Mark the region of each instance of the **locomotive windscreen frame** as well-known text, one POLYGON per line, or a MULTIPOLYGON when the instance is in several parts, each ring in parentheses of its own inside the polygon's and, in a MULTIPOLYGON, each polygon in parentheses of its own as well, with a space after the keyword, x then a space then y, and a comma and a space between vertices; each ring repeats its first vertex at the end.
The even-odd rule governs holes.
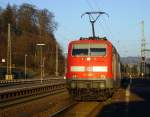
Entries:
POLYGON ((82 43, 78 44, 74 44, 72 50, 72 55, 75 56, 106 56, 106 51, 107 45, 105 44, 93 44, 87 43, 81 44, 82 43))

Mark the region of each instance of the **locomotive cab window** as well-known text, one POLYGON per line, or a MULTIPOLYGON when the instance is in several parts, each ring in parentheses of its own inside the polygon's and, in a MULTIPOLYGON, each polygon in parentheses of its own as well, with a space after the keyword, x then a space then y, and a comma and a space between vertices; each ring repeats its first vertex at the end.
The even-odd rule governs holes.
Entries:
POLYGON ((74 44, 72 48, 72 55, 75 56, 105 56, 106 54, 106 44, 95 44, 85 43, 83 44, 74 44))
POLYGON ((87 56, 88 54, 88 49, 73 49, 72 54, 74 56, 87 56))
POLYGON ((106 54, 106 48, 91 48, 90 51, 90 55, 93 56, 105 56, 106 54))

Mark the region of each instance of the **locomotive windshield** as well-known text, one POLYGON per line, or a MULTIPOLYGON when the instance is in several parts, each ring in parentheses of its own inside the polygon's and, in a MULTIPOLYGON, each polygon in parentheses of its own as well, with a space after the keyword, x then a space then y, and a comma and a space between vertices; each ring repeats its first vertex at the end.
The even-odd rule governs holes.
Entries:
POLYGON ((72 55, 75 56, 105 56, 106 54, 106 44, 95 44, 87 43, 85 44, 74 44, 72 50, 72 55))

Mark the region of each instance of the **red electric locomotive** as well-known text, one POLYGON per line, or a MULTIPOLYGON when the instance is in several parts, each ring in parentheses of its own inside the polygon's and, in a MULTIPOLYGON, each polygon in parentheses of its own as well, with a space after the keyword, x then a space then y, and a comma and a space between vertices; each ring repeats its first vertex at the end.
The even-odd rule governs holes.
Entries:
POLYGON ((119 55, 117 51, 110 41, 109 41, 105 38, 106 37, 102 38, 91 37, 91 38, 82 39, 70 42, 68 49, 67 74, 66 72, 67 83, 68 89, 73 98, 81 100, 82 99, 93 99, 100 100, 105 98, 111 95, 114 91, 120 84, 121 73, 120 72, 120 59, 119 55))

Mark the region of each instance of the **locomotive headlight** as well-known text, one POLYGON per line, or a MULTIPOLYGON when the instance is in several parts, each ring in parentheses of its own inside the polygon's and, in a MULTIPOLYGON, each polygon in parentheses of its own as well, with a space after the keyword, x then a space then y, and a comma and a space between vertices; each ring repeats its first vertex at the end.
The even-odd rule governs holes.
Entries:
POLYGON ((72 78, 77 78, 77 76, 78 75, 74 74, 73 73, 72 78))
POLYGON ((100 83, 100 88, 105 88, 105 84, 104 83, 100 83))
POLYGON ((108 71, 108 67, 106 66, 93 66, 93 72, 107 72, 108 71))
POLYGON ((100 78, 104 78, 105 80, 106 76, 104 75, 100 75, 100 78))
POLYGON ((87 61, 90 61, 92 59, 89 57, 88 56, 87 61))
POLYGON ((71 66, 71 72, 84 72, 85 71, 85 67, 83 66, 71 66))

